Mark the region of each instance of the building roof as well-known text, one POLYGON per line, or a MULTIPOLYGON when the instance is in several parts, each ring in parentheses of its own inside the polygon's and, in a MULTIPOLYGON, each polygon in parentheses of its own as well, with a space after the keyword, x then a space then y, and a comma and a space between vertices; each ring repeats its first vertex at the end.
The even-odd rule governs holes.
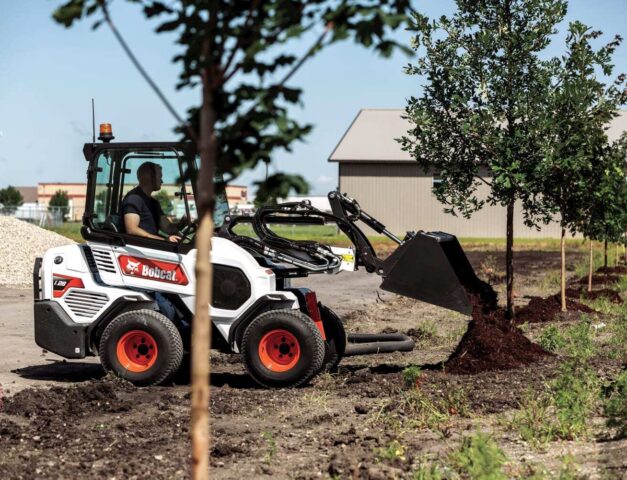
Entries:
MULTIPOLYGON (((329 157, 329 162, 404 162, 413 161, 409 153, 402 150, 400 144, 395 140, 406 134, 410 127, 409 121, 403 117, 405 113, 403 109, 361 109, 329 157)), ((617 117, 610 124, 607 132, 610 142, 618 139, 623 132, 627 131, 627 110, 622 110, 617 117)))
POLYGON ((23 203, 30 203, 37 202, 37 187, 33 186, 20 186, 15 187, 21 194, 23 198, 23 203))
POLYGON ((404 111, 400 109, 361 109, 329 157, 330 162, 373 161, 379 162, 384 161, 413 161, 408 152, 402 151, 400 144, 395 140, 408 132, 410 126, 409 121, 402 118, 404 111))

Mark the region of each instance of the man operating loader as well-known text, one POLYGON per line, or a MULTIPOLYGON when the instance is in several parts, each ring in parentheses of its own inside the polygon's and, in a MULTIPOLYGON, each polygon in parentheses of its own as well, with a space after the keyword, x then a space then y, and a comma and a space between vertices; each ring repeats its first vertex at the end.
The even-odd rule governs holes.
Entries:
POLYGON ((177 243, 181 238, 178 234, 178 226, 168 219, 157 200, 151 197, 151 193, 160 190, 162 185, 162 166, 152 162, 143 162, 136 171, 139 185, 128 192, 122 203, 122 212, 125 230, 127 234, 162 240, 164 239, 159 233, 159 229, 168 235, 167 240, 177 243))

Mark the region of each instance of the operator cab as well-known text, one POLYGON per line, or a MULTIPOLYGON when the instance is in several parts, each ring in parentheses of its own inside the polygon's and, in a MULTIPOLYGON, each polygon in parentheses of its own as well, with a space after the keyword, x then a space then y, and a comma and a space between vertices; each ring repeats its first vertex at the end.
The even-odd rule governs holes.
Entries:
MULTIPOLYGON (((144 143, 107 143, 85 143, 83 150, 85 158, 89 163, 86 203, 81 233, 85 239, 117 245, 136 245, 156 249, 185 253, 193 247, 198 220, 195 199, 195 182, 199 167, 199 159, 191 143, 158 142, 144 143), (168 223, 175 226, 179 240, 175 242, 168 241, 169 232, 159 230, 158 234, 162 239, 140 237, 126 232, 122 208, 123 202, 127 194, 138 185, 138 168, 147 161, 159 166, 162 173, 162 185, 150 195, 157 200, 168 223)), ((214 220, 216 228, 220 227, 229 211, 224 184, 221 177, 215 179, 216 197, 214 220)))

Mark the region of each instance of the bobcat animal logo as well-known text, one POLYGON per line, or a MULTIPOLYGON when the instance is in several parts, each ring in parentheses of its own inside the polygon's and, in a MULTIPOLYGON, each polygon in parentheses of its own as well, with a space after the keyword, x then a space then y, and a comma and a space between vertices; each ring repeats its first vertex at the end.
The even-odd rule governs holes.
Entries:
POLYGON ((128 260, 125 269, 127 273, 132 274, 137 274, 139 270, 140 263, 139 261, 135 262, 128 260))

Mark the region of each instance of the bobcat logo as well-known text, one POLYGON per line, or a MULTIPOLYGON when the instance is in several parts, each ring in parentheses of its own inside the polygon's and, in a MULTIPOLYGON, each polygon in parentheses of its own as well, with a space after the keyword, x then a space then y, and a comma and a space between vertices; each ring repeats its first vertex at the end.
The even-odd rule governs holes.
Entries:
POLYGON ((128 274, 138 274, 140 263, 139 261, 135 262, 128 260, 125 269, 128 274))

